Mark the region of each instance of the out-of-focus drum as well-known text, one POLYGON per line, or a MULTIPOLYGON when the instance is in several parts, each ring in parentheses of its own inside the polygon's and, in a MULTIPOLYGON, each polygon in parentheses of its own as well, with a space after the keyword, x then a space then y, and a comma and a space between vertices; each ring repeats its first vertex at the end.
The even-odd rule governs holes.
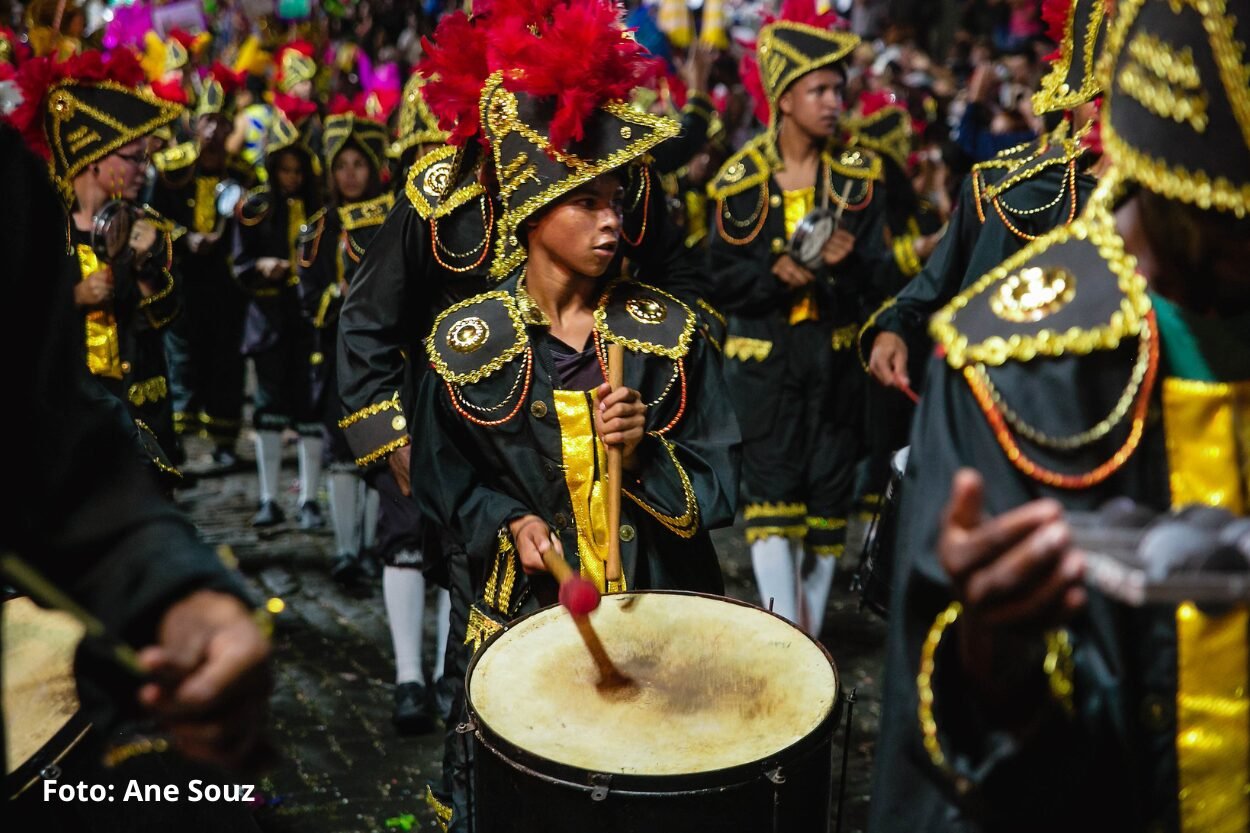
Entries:
POLYGON ((832 813, 832 741, 841 707, 837 670, 823 646, 783 619, 751 605, 717 597, 674 592, 639 592, 608 596, 590 618, 610 657, 637 684, 618 691, 597 691, 598 673, 567 611, 554 606, 524 617, 490 639, 470 664, 467 676, 468 703, 476 742, 473 798, 477 833, 541 831, 548 833, 715 830, 748 833, 827 831, 832 813))
POLYGON ((3 706, 7 764, 4 785, 6 798, 15 798, 43 777, 57 778, 61 760, 82 738, 90 726, 78 715, 79 705, 73 671, 74 652, 83 634, 83 627, 68 614, 41 609, 28 598, 21 597, 4 601, 0 629, 3 640, 3 706))
POLYGON ((855 579, 856 588, 860 594, 861 604, 884 618, 888 614, 891 580, 893 566, 901 489, 910 449, 905 447, 894 454, 891 460, 891 475, 866 536, 864 548, 855 579))

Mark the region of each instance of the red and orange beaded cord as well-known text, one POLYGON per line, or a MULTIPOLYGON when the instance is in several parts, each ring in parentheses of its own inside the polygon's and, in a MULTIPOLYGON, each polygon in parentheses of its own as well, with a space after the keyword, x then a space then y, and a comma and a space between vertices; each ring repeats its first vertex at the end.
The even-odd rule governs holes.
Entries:
POLYGON ((468 266, 454 267, 443 261, 439 254, 440 243, 438 238, 437 219, 431 218, 430 223, 433 253, 437 263, 444 268, 451 272, 462 273, 470 271, 480 266, 484 261, 490 249, 489 240, 494 223, 494 215, 493 202, 487 194, 481 197, 484 204, 482 212, 484 224, 484 235, 481 249, 481 253, 476 261, 468 266))
POLYGON ((494 420, 483 420, 471 414, 461 405, 455 387, 449 382, 445 382, 452 405, 459 414, 467 420, 482 427, 494 427, 510 421, 519 411, 527 399, 532 380, 533 360, 533 348, 526 348, 524 372, 525 376, 524 386, 513 409, 504 417, 494 420))
POLYGON ((621 238, 628 245, 635 248, 641 244, 646 235, 649 204, 651 189, 651 183, 650 176, 643 172, 644 184, 644 194, 642 212, 642 221, 641 228, 637 237, 635 240, 631 240, 625 232, 623 221, 621 228, 621 238))
POLYGON ((1149 340, 1149 364, 1137 400, 1134 404, 1131 429, 1123 445, 1107 460, 1091 471, 1080 475, 1059 473, 1041 466, 1026 457, 1013 438, 1004 418, 985 386, 980 382, 973 366, 964 367, 963 373, 980 407, 986 415, 997 440, 1008 458, 1021 472, 1033 479, 1053 487, 1074 490, 1086 489, 1103 482, 1122 467, 1136 450, 1142 438, 1146 414, 1149 404, 1159 363, 1159 349, 1154 316, 1153 311, 1147 315, 1140 337, 1149 340))

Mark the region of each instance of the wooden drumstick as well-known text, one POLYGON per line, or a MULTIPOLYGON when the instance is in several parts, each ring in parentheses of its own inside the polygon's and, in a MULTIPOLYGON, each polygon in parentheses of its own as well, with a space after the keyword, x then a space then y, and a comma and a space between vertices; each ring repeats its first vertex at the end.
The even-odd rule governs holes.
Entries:
MULTIPOLYGON (((608 503, 608 523, 609 545, 607 563, 605 573, 608 582, 619 582, 622 576, 620 549, 620 522, 622 487, 622 450, 620 445, 607 447, 608 503)), ((613 391, 623 386, 623 372, 624 350, 622 344, 614 343, 608 347, 608 383, 613 391)))
POLYGON ((0 556, 0 576, 27 594, 35 601, 45 607, 62 611, 74 618, 84 629, 86 636, 96 640, 106 649, 104 656, 132 676, 140 680, 147 680, 149 676, 147 671, 143 668, 134 649, 109 632, 101 621, 83 608, 19 556, 11 552, 2 552, 0 556))
POLYGON ((618 688, 632 684, 633 680, 621 672, 612 661, 588 618, 588 614, 599 606, 600 598, 597 588, 574 572, 564 559, 562 548, 557 537, 551 533, 552 546, 542 556, 545 567, 560 584, 560 603, 569 611, 581 637, 599 672, 599 679, 596 685, 600 690, 618 688))

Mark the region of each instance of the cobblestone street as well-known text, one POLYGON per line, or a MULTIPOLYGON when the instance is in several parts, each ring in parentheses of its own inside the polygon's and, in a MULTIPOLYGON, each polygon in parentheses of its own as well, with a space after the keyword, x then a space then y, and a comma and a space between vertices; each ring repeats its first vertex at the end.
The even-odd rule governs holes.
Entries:
MULTIPOLYGON (((242 441, 243 460, 237 472, 202 476, 190 487, 179 492, 178 499, 211 542, 230 547, 242 571, 262 597, 283 599, 286 608, 276 617, 274 639, 276 678, 271 726, 282 760, 263 781, 265 802, 256 815, 265 831, 300 831, 304 833, 372 833, 376 831, 436 829, 424 802, 425 783, 440 774, 442 731, 422 737, 398 737, 391 725, 393 666, 380 584, 353 597, 328 578, 327 570, 333 551, 332 532, 301 533, 293 521, 260 532, 249 526, 257 489, 249 442, 242 441)), ((885 629, 882 621, 859 609, 858 600, 845 589, 834 589, 823 639, 837 664, 845 690, 857 690, 843 831, 864 829, 872 751, 880 708, 880 679, 885 629)), ((750 562, 740 531, 723 530, 715 535, 731 596, 755 601, 750 562)), ((427 613, 426 668, 432 663, 434 640, 432 619, 427 613)), ((207 448, 193 440, 189 445, 191 472, 207 448)), ((296 495, 292 489, 280 500, 290 519, 295 517, 296 495)), ((284 459, 286 483, 295 475, 294 453, 284 459)), ((836 760, 841 761, 841 731, 836 760)))

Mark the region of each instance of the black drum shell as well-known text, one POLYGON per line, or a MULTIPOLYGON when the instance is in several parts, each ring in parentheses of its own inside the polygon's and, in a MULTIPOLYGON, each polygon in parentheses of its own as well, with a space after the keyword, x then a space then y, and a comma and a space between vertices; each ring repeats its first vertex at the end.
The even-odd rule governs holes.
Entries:
MULTIPOLYGON (((716 771, 674 775, 608 775, 557 763, 514 745, 492 730, 474 710, 471 696, 466 697, 474 743, 472 809, 475 818, 474 833, 561 833, 688 833, 702 829, 722 833, 822 833, 830 827, 833 796, 833 737, 840 719, 842 705, 840 691, 835 693, 831 710, 812 732, 791 746, 766 759, 716 771)), ((470 694, 477 661, 501 634, 493 635, 471 661, 466 676, 466 689, 470 694)), ((835 670, 835 685, 839 685, 835 666, 823 644, 820 648, 835 670)), ((672 595, 706 595, 673 591, 647 591, 672 595)), ((709 596, 730 603, 753 607, 741 601, 709 596)))

